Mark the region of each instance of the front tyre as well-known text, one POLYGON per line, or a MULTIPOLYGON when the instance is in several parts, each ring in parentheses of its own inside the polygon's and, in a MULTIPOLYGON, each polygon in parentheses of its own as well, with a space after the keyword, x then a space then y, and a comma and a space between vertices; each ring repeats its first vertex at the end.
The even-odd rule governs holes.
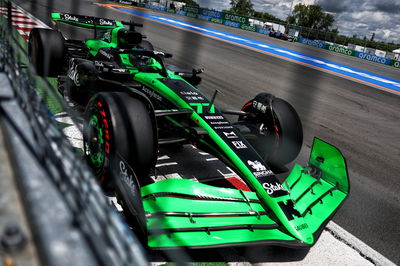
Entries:
POLYGON ((84 135, 84 149, 87 162, 92 169, 100 184, 107 188, 111 180, 112 172, 114 168, 119 171, 118 161, 120 157, 131 167, 138 178, 141 185, 149 184, 149 172, 154 167, 157 157, 157 148, 156 131, 154 114, 151 108, 142 101, 122 92, 112 92, 110 93, 100 93, 89 101, 85 112, 84 135))
POLYGON ((260 93, 252 100, 245 104, 242 110, 249 114, 239 118, 239 123, 244 124, 251 129, 252 133, 248 140, 263 159, 268 163, 275 165, 284 165, 290 163, 298 156, 303 142, 303 130, 300 118, 293 106, 283 99, 277 98, 268 93, 260 93))

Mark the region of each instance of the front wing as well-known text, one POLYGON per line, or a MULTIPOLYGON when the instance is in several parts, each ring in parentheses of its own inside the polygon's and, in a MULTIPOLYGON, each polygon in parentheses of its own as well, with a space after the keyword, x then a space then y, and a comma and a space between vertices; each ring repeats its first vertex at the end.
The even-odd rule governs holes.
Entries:
MULTIPOLYGON (((226 246, 256 244, 268 244, 306 247, 310 245, 299 240, 288 231, 275 216, 271 209, 263 207, 256 193, 234 189, 216 187, 185 179, 169 179, 146 186, 142 188, 143 203, 146 214, 148 233, 148 245, 152 248, 169 248, 180 247, 203 248, 219 246, 226 246)), ((288 191, 294 203, 296 213, 288 213, 288 216, 302 216, 306 223, 295 230, 308 230, 313 234, 314 244, 323 228, 346 198, 349 192, 349 184, 345 160, 339 150, 332 146, 315 138, 308 167, 295 166, 287 178, 283 183, 283 187, 288 191)))

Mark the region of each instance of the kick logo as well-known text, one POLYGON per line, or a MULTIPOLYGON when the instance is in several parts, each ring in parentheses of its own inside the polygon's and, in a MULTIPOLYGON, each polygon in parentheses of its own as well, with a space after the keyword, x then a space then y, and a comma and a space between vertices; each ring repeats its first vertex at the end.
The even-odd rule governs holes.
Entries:
POLYGON ((252 173, 254 174, 254 176, 258 178, 265 177, 273 175, 273 173, 269 168, 268 171, 265 165, 264 165, 260 162, 256 160, 254 161, 248 160, 247 162, 249 166, 250 166, 256 171, 252 173))
POLYGON ((259 171, 263 171, 267 170, 266 168, 263 164, 256 160, 257 161, 252 161, 248 160, 247 162, 249 166, 251 166, 254 170, 259 171))

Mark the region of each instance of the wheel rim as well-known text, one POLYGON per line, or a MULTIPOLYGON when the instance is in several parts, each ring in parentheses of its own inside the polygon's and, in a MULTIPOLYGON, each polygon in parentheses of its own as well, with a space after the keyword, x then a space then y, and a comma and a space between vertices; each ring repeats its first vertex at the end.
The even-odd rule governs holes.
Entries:
POLYGON ((87 141, 85 144, 86 155, 90 162, 98 171, 97 172, 103 168, 106 156, 104 140, 104 132, 102 126, 99 122, 99 119, 97 115, 92 115, 89 120, 87 134, 87 141))

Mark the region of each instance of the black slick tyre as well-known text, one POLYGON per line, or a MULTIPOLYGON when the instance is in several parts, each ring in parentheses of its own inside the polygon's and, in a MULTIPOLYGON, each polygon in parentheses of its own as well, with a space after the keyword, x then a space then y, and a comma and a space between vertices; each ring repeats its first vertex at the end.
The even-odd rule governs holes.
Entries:
POLYGON ((28 48, 28 52, 30 59, 32 63, 35 67, 38 75, 45 77, 57 77, 62 71, 64 66, 65 56, 65 50, 64 39, 61 33, 51 29, 35 28, 30 32, 29 39, 28 48))
POLYGON ((84 150, 87 162, 92 169, 100 184, 106 192, 111 190, 115 192, 119 201, 123 207, 125 216, 129 224, 137 230, 141 239, 145 234, 145 219, 140 192, 140 187, 150 183, 149 171, 155 166, 157 155, 157 144, 155 118, 151 108, 141 100, 122 92, 112 92, 110 93, 99 93, 89 101, 85 112, 84 133, 84 150))
POLYGON ((245 104, 242 110, 250 114, 239 118, 240 122, 246 124, 253 129, 254 136, 248 140, 263 159, 268 163, 278 165, 284 165, 293 161, 298 155, 302 146, 303 140, 303 130, 300 118, 293 106, 283 99, 277 98, 268 93, 260 93, 252 100, 245 104), (264 129, 264 131, 259 130, 264 129))
MULTIPOLYGON (((104 179, 105 182, 111 175, 112 167, 112 162, 117 156, 122 157, 125 162, 130 166, 138 177, 141 185, 147 184, 150 170, 154 167, 157 157, 157 146, 155 121, 154 114, 143 101, 122 92, 112 92, 110 93, 99 93, 89 101, 85 112, 84 135, 84 146, 86 158, 89 165, 100 182, 104 179)), ((116 165, 118 171, 120 166, 116 165)))
POLYGON ((150 41, 142 40, 139 44, 138 46, 143 49, 146 50, 150 51, 154 51, 154 47, 153 47, 152 43, 148 42, 150 41))

